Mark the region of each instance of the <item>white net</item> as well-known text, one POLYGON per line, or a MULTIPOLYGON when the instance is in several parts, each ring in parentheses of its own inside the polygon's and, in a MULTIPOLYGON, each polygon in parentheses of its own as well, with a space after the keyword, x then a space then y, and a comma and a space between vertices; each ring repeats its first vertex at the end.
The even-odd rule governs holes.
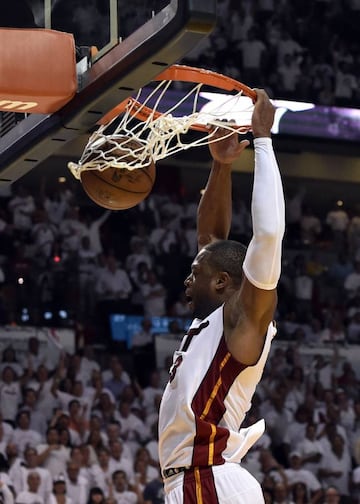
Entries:
POLYGON ((173 104, 173 92, 171 88, 175 81, 160 81, 154 89, 141 88, 135 97, 127 100, 121 113, 106 124, 100 126, 91 136, 78 163, 70 162, 68 166, 75 178, 80 179, 82 170, 104 170, 110 167, 122 168, 130 170, 141 168, 182 151, 195 147, 203 146, 219 140, 215 133, 219 127, 228 130, 229 137, 234 132, 245 134, 250 130, 253 101, 241 91, 231 94, 214 93, 203 91, 204 83, 192 84, 191 89, 185 92, 173 104), (202 131, 195 136, 188 134, 192 130, 202 131))

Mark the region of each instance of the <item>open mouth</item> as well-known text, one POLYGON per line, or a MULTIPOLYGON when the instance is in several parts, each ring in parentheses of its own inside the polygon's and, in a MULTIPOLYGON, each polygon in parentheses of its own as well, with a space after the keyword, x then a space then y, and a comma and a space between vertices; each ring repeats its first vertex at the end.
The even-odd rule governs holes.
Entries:
POLYGON ((193 300, 191 296, 187 295, 186 296, 186 300, 187 304, 191 310, 193 307, 193 300))

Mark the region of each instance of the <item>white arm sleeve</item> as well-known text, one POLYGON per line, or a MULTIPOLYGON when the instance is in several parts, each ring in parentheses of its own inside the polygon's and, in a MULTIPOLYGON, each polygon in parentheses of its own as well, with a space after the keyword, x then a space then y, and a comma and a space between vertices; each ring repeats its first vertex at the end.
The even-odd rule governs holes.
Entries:
POLYGON ((281 258, 282 240, 285 228, 285 208, 282 184, 277 162, 273 151, 271 138, 254 138, 255 158, 254 180, 251 206, 253 235, 247 250, 243 266, 244 273, 249 281, 259 289, 270 290, 276 288, 281 273, 281 258))

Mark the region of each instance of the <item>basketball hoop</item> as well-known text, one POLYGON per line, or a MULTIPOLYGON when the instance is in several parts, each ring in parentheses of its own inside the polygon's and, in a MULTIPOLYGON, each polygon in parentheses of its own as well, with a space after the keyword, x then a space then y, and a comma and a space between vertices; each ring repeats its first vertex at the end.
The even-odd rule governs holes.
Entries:
POLYGON ((135 97, 129 97, 108 113, 99 122, 99 128, 91 136, 78 163, 70 162, 68 166, 75 178, 80 179, 80 175, 83 170, 104 170, 110 167, 123 168, 131 170, 145 167, 152 163, 193 147, 203 146, 220 140, 215 133, 220 127, 229 131, 223 137, 231 136, 234 132, 245 135, 251 128, 251 116, 256 98, 256 92, 239 81, 215 72, 187 66, 173 65, 160 74, 149 87, 139 89, 135 97), (185 135, 192 130, 198 131, 203 134, 195 139, 185 135), (171 97, 175 87, 177 97, 175 105, 171 97), (183 88, 179 89, 179 82, 185 83, 183 88), (124 155, 118 155, 120 145, 124 155), (133 150, 134 140, 138 148, 133 150))

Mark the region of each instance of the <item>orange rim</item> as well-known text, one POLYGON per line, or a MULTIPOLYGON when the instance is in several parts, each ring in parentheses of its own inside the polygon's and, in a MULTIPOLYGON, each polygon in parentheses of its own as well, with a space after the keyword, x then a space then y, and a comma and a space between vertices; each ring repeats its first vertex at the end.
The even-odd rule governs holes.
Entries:
POLYGON ((255 91, 241 82, 221 74, 200 68, 191 67, 182 65, 172 65, 157 76, 154 80, 156 81, 167 80, 171 80, 187 82, 200 83, 204 84, 224 90, 231 91, 242 91, 245 95, 249 97, 255 102, 257 96, 255 91))
MULTIPOLYGON (((221 74, 211 71, 199 68, 191 67, 183 65, 172 65, 156 77, 153 81, 178 81, 205 84, 223 90, 230 91, 243 92, 245 96, 250 97, 255 103, 257 95, 255 91, 241 82, 221 74)), ((124 100, 100 119, 97 124, 102 125, 106 125, 113 119, 125 111, 128 105, 131 105, 132 109, 130 113, 132 117, 145 122, 151 115, 155 120, 165 114, 155 111, 149 107, 143 105, 132 97, 129 97, 124 100)), ((204 132, 208 131, 208 126, 196 123, 191 126, 191 129, 204 132)), ((236 129, 249 129, 249 126, 240 126, 236 129)))

